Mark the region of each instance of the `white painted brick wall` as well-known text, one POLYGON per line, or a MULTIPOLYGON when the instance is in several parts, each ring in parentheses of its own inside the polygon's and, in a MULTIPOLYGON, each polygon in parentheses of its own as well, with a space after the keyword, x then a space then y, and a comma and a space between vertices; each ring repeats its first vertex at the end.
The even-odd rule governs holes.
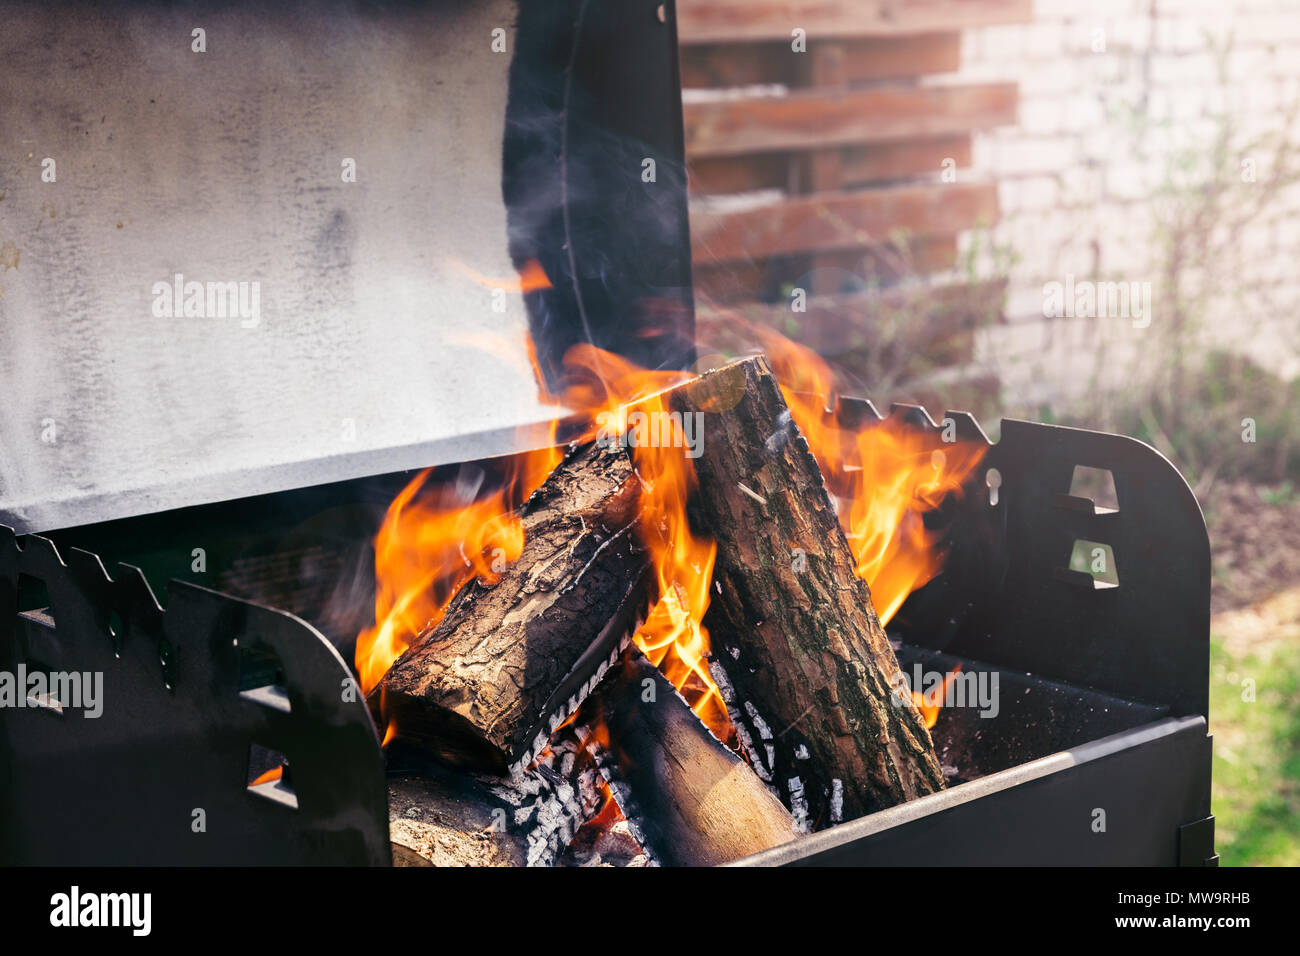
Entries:
MULTIPOLYGON (((1200 152, 1218 127, 1213 116, 1226 111, 1243 140, 1283 130, 1283 111, 1300 103, 1300 0, 1154 0, 1133 0, 1036 0, 1033 23, 966 31, 961 71, 930 81, 936 83, 1015 81, 1021 90, 1018 124, 977 134, 972 159, 977 171, 997 178, 1002 214, 995 238, 1012 248, 1018 260, 1011 272, 1006 326, 987 331, 980 345, 981 359, 1000 366, 1006 397, 1013 403, 1064 398, 1086 378, 1090 321, 1044 320, 1042 284, 1072 274, 1079 279, 1155 281, 1160 267, 1153 232, 1158 206, 1152 194, 1167 174, 1171 154, 1193 147, 1200 152), (1138 155, 1128 116, 1133 108, 1145 109, 1144 155, 1138 155), (1226 84, 1220 82, 1220 61, 1211 45, 1231 35, 1235 40, 1225 60, 1226 84), (1105 31, 1106 53, 1093 52, 1094 30, 1105 31)), ((1241 239, 1239 280, 1246 288, 1214 295, 1215 341, 1244 343, 1242 349, 1285 375, 1300 372, 1300 323, 1294 318, 1300 299, 1300 188, 1298 184, 1277 197, 1241 239), (1231 325, 1249 320, 1254 330, 1234 336, 1231 325), (1248 316, 1240 303, 1252 301, 1248 316)), ((1144 343, 1138 331, 1106 330, 1106 340, 1140 352, 1144 343)), ((1270 150, 1257 148, 1242 153, 1257 159, 1259 181, 1268 177, 1270 150)), ((1300 150, 1300 112, 1291 137, 1300 150)))

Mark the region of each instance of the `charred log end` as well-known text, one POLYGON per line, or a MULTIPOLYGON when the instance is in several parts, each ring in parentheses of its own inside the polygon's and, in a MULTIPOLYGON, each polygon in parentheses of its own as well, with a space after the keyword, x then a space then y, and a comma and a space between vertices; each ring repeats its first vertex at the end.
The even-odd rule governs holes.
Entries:
POLYGON ((523 866, 526 861, 526 841, 508 826, 509 807, 471 777, 426 769, 424 779, 398 778, 389 782, 389 828, 394 866, 523 866))
MULTIPOLYGON (((452 710, 433 704, 418 692, 406 692, 399 681, 388 686, 384 694, 385 718, 395 722, 402 745, 416 748, 450 767, 499 775, 508 773, 508 754, 485 739, 478 728, 466 718, 452 710)), ((372 693, 372 700, 379 696, 372 693)))
POLYGON ((787 842, 797 835, 792 817, 750 767, 718 741, 671 684, 647 659, 634 649, 625 656, 612 679, 602 686, 596 697, 609 734, 613 773, 626 788, 613 786, 616 800, 622 795, 636 803, 622 806, 629 818, 635 817, 653 854, 669 865, 714 866, 787 842))

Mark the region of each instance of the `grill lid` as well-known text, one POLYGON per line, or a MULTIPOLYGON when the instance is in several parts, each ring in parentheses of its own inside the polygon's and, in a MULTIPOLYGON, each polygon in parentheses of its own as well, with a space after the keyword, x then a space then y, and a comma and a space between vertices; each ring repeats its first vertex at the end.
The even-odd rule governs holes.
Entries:
POLYGON ((39 531, 379 473, 505 453, 538 441, 555 410, 538 401, 523 334, 532 325, 543 367, 553 371, 562 347, 584 336, 650 364, 684 362, 690 330, 690 282, 674 30, 647 1, 621 4, 617 13, 579 2, 479 0, 436 5, 228 4, 18 5, 0 33, 0 132, 17 147, 0 160, 0 382, 0 524, 39 531), (539 259, 555 288, 524 293, 511 288, 528 259, 539 259), (656 160, 656 182, 642 183, 643 158, 656 160), (651 322, 669 333, 649 340, 642 334, 651 322))

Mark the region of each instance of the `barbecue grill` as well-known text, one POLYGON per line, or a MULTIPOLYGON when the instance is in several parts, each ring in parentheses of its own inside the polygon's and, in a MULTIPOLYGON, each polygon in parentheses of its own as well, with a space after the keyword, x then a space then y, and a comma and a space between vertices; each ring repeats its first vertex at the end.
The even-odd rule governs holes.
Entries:
MULTIPOLYGON (((99 162, 129 170, 132 153, 191 157, 183 173, 161 161, 71 201, 69 235, 41 219, 39 167, 15 162, 0 169, 8 223, 43 223, 21 237, 30 251, 0 306, 8 411, 0 414, 0 669, 103 673, 104 715, 88 720, 52 694, 0 711, 0 855, 6 863, 391 863, 381 739, 346 663, 374 605, 369 546, 387 506, 420 467, 453 470, 541 442, 552 409, 464 381, 474 350, 436 352, 425 364, 468 394, 366 373, 388 339, 434 348, 447 327, 465 341, 527 326, 538 347, 537 368, 553 387, 567 346, 587 340, 647 367, 685 368, 695 359, 679 91, 672 3, 500 2, 391 5, 360 15, 344 5, 290 6, 262 21, 236 5, 216 15, 129 4, 112 13, 19 6, 1 44, 16 93, 0 105, 9 126, 30 117, 35 153, 58 141, 64 178, 90 167, 77 136, 94 138, 99 162), (142 290, 181 271, 285 283, 254 347, 229 325, 157 325, 142 290), (142 48, 165 50, 167 86, 147 67, 127 68, 131 97, 97 128, 98 106, 80 69, 109 76, 142 48), (536 260, 551 281, 492 309, 482 282, 469 283, 451 260, 513 273, 536 260), (117 247, 92 227, 121 214, 158 232, 117 247), (366 131, 372 115, 382 141, 368 182, 365 151, 330 130, 366 131), (223 410, 211 391, 185 389, 196 375, 204 386, 251 390, 254 399, 223 410), (96 302, 121 315, 93 331, 74 314, 96 302), (370 101, 348 77, 401 75, 370 101), (253 129, 282 130, 288 161, 258 145, 253 129), (175 115, 202 117, 196 152, 190 123, 150 118, 155 99, 175 115), (339 419, 363 424, 358 446, 334 440, 339 419), (339 158, 359 152, 357 183, 339 181, 339 158), (116 361, 129 373, 151 376, 146 390, 113 377, 116 361), (191 27, 203 25, 212 54, 191 52, 191 27), (65 437, 40 443, 44 407, 65 437), (77 102, 73 136, 52 120, 77 102), (412 179, 422 177, 435 195, 411 201, 412 179), (290 768, 277 780, 260 774, 284 758, 290 768)), ((739 861, 743 864, 1214 864, 1208 725, 1209 544, 1199 505, 1175 467, 1146 444, 1118 436, 1007 419, 963 495, 942 509, 952 544, 944 572, 910 597, 889 628, 904 669, 998 675, 998 715, 948 707, 932 732, 951 787, 739 861), (1071 489, 1077 467, 1110 473, 1116 500, 1106 503, 1071 489), (1080 544, 1105 551, 1107 575, 1081 570, 1070 561, 1080 544)), ((889 411, 917 429, 939 428, 923 408, 899 404, 889 411)), ((869 402, 841 399, 842 421, 880 419, 869 402)), ((960 438, 988 441, 973 417, 948 412, 960 438)))

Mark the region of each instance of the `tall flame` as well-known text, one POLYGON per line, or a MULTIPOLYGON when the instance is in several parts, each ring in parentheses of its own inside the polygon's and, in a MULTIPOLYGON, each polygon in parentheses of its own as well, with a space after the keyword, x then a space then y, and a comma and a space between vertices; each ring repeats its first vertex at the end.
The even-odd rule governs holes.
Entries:
MULTIPOLYGON (((708 607, 717 544, 694 534, 689 525, 685 506, 697 482, 693 465, 681 443, 634 444, 630 451, 641 486, 640 525, 657 583, 657 600, 632 640, 677 689, 711 730, 724 742, 732 734, 721 692, 708 670, 709 636, 702 622, 708 607)), ((647 371, 620 357, 586 344, 573 347, 564 359, 569 372, 585 371, 565 393, 568 406, 579 406, 601 424, 602 433, 619 436, 626 431, 629 413, 634 409, 654 419, 665 419, 670 410, 663 391, 688 377, 686 373, 647 371)))
POLYGON ((523 524, 516 511, 562 459, 561 450, 549 447, 504 458, 504 478, 488 486, 482 473, 470 481, 430 483, 431 470, 422 471, 391 503, 375 541, 376 623, 358 636, 355 660, 364 694, 368 694, 416 636, 436 624, 459 589, 472 578, 494 582, 507 564, 519 558, 524 544, 523 524))
MULTIPOLYGON (((941 535, 926 528, 922 516, 959 488, 983 455, 982 442, 943 443, 938 435, 911 429, 892 419, 858 430, 843 427, 827 406, 836 400, 832 373, 821 357, 767 329, 757 329, 792 413, 824 474, 862 578, 868 582, 882 625, 891 619, 908 595, 939 572, 945 557, 941 535)), ((430 471, 423 472, 394 499, 375 541, 377 586, 375 624, 359 635, 355 658, 363 690, 367 695, 416 636, 436 624, 459 589, 475 578, 491 582, 522 553, 524 538, 520 507, 563 458, 559 448, 550 447, 502 459, 503 474, 495 481, 430 482, 430 471)), ((733 733, 720 692, 708 670, 709 636, 704 626, 716 553, 715 543, 692 532, 685 507, 697 481, 692 463, 681 446, 662 442, 657 445, 636 444, 631 452, 641 487, 641 529, 657 585, 657 598, 634 640, 721 740, 733 733)), ((653 416, 668 411, 663 391, 687 378, 688 373, 644 370, 620 357, 586 344, 573 347, 564 358, 567 385, 561 396, 542 395, 576 413, 587 423, 580 441, 624 431, 631 407, 653 416)), ((492 281, 461 267, 486 286, 522 293, 550 285, 541 267, 529 262, 518 280, 492 281)), ((537 381, 541 382, 531 340, 527 345, 537 381)), ((385 743, 401 730, 389 724, 385 743)))
POLYGON ((856 429, 843 426, 832 410, 837 398, 832 371, 820 356, 772 331, 756 329, 793 416, 822 471, 855 558, 857 575, 867 582, 882 626, 890 621, 911 593, 928 582, 942 569, 946 555, 942 532, 925 528, 924 515, 938 507, 949 494, 958 493, 988 447, 981 441, 944 441, 943 433, 914 428, 893 417, 856 429))
MULTIPOLYGON (((523 525, 518 510, 563 458, 560 448, 552 447, 503 459, 506 478, 485 492, 451 483, 430 483, 427 470, 410 483, 391 504, 375 543, 377 588, 375 625, 359 635, 356 658, 363 691, 367 695, 416 636, 437 624, 457 591, 472 579, 491 581, 523 552, 523 525)), ((633 447, 632 456, 640 488, 640 524, 656 580, 658 597, 633 640, 722 740, 732 733, 721 694, 707 667, 709 640, 702 621, 707 608, 716 546, 690 531, 685 506, 695 482, 694 469, 682 446, 633 447)), ((573 347, 564 358, 567 385, 557 402, 587 422, 576 441, 622 434, 631 408, 650 414, 668 411, 662 392, 689 377, 689 373, 645 370, 616 355, 585 344, 573 347)), ((395 734, 390 725, 385 742, 395 734)))
POLYGON ((949 690, 962 668, 962 664, 958 663, 954 669, 946 675, 943 681, 927 691, 913 689, 912 694, 913 702, 921 716, 926 728, 931 730, 935 725, 949 690))

